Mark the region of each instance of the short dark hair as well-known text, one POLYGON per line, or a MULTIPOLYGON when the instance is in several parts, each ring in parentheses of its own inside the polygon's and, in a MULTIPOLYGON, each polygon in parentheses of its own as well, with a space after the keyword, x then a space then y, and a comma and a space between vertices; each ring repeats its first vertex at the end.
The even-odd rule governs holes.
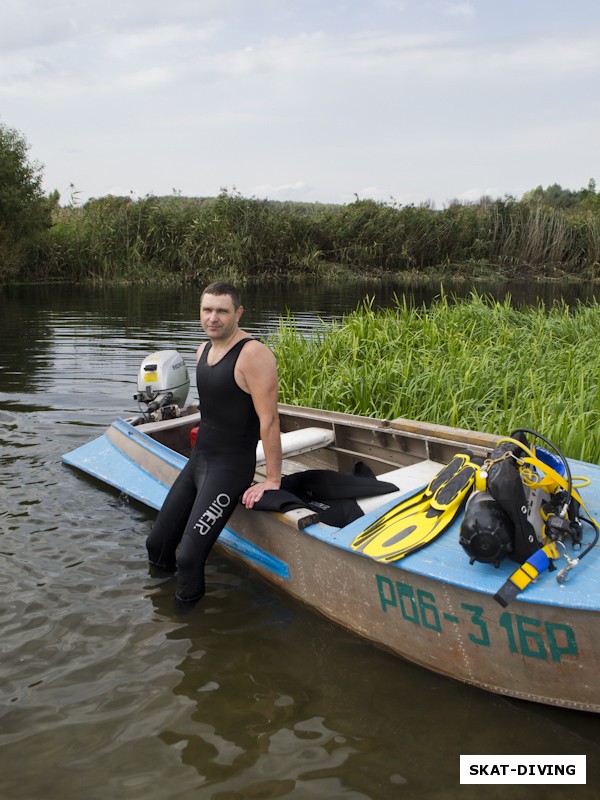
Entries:
POLYGON ((234 307, 236 310, 242 305, 240 293, 233 285, 223 281, 215 281, 207 286, 202 293, 201 299, 205 294, 220 295, 228 295, 231 297, 234 307))

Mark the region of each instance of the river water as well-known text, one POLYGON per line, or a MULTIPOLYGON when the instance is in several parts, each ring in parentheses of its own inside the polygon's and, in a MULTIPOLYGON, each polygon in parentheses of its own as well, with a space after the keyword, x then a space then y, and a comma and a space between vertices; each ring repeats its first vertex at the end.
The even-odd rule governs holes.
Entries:
MULTIPOLYGON (((143 357, 154 350, 177 347, 191 367, 199 336, 196 291, 25 287, 0 292, 0 655, 0 799, 5 800, 171 800, 237 800, 269 798, 371 800, 394 798, 479 798, 482 787, 459 786, 459 754, 586 754, 588 786, 505 786, 486 789, 489 798, 598 798, 600 782, 600 727, 597 716, 509 700, 443 679, 402 661, 345 632, 265 584, 234 561, 214 551, 209 560, 206 597, 192 612, 180 617, 173 606, 173 581, 149 576, 144 541, 156 514, 62 464, 60 455, 100 434, 116 416, 135 414, 136 371, 143 357)), ((391 302, 395 287, 250 290, 246 297, 245 327, 255 333, 268 332, 288 310, 305 330, 355 307, 367 290, 383 305, 391 302)), ((556 298, 557 286, 544 289, 546 301, 556 298)), ((427 292, 412 291, 416 303, 427 299, 427 292)), ((580 288, 570 300, 590 296, 580 288)))

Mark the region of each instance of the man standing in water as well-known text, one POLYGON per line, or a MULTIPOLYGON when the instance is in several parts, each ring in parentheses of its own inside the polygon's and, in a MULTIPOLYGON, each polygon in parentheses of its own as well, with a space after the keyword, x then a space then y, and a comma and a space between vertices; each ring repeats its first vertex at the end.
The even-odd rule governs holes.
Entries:
POLYGON ((238 291, 228 283, 214 282, 203 291, 200 303, 200 322, 209 340, 199 346, 196 355, 196 370, 201 418, 197 438, 189 460, 170 490, 146 543, 151 564, 170 571, 177 567, 176 599, 193 603, 205 594, 204 567, 208 554, 241 497, 247 508, 252 508, 266 490, 279 489, 281 478, 281 448, 278 411, 278 379, 275 359, 269 348, 239 328, 243 309, 238 291), (256 447, 261 438, 266 458, 266 480, 251 486, 256 466, 256 447))

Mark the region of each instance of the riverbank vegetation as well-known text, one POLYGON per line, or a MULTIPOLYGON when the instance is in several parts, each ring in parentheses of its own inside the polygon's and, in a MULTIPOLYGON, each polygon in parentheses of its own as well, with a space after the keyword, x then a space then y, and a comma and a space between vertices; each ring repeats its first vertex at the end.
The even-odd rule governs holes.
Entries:
POLYGON ((464 301, 443 297, 427 308, 412 308, 403 300, 393 308, 376 312, 369 303, 307 338, 296 330, 290 320, 283 322, 272 343, 280 368, 281 398, 283 402, 390 419, 400 417, 505 435, 520 427, 533 428, 552 440, 569 456, 600 464, 600 353, 597 344, 600 334, 600 306, 596 304, 574 308, 563 305, 516 310, 508 300, 501 302, 475 295, 464 301))
POLYGON ((0 124, 0 282, 60 281, 106 283, 204 283, 217 277, 243 282, 370 277, 475 277, 514 278, 555 277, 590 280, 600 277, 600 196, 592 179, 584 190, 570 191, 557 185, 531 190, 520 200, 483 198, 477 203, 451 202, 440 211, 429 204, 402 206, 396 203, 361 199, 342 205, 278 202, 244 197, 232 190, 213 198, 192 198, 177 196, 140 198, 108 196, 79 204, 75 188, 67 205, 60 205, 57 192, 47 197, 42 193, 42 166, 28 159, 29 145, 19 132, 0 124))
POLYGON ((218 198, 150 197, 139 200, 114 196, 91 201, 80 207, 57 208, 43 248, 23 277, 38 280, 164 282, 203 283, 217 276, 240 282, 346 277, 464 276, 517 278, 552 277, 593 280, 600 276, 600 201, 595 191, 589 190, 584 202, 568 208, 552 208, 537 195, 530 201, 484 199, 474 204, 453 203, 443 210, 363 200, 340 206, 296 203, 280 203, 223 192, 218 198))

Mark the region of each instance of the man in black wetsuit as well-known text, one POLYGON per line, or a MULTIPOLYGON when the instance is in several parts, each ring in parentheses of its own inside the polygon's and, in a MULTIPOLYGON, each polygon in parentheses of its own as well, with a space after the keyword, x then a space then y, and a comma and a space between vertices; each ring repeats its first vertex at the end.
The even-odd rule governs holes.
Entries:
POLYGON ((204 567, 209 552, 240 498, 251 509, 267 490, 280 488, 281 477, 281 447, 278 412, 278 379, 275 359, 269 348, 239 328, 239 321, 244 311, 236 288, 224 282, 216 282, 205 288, 200 301, 200 321, 209 341, 200 345, 196 353, 197 379, 201 417, 197 438, 189 460, 170 490, 146 543, 151 564, 167 570, 177 569, 177 600, 191 602, 199 600, 205 594, 204 567), (266 480, 251 486, 256 466, 256 447, 261 438, 266 458, 266 480))

